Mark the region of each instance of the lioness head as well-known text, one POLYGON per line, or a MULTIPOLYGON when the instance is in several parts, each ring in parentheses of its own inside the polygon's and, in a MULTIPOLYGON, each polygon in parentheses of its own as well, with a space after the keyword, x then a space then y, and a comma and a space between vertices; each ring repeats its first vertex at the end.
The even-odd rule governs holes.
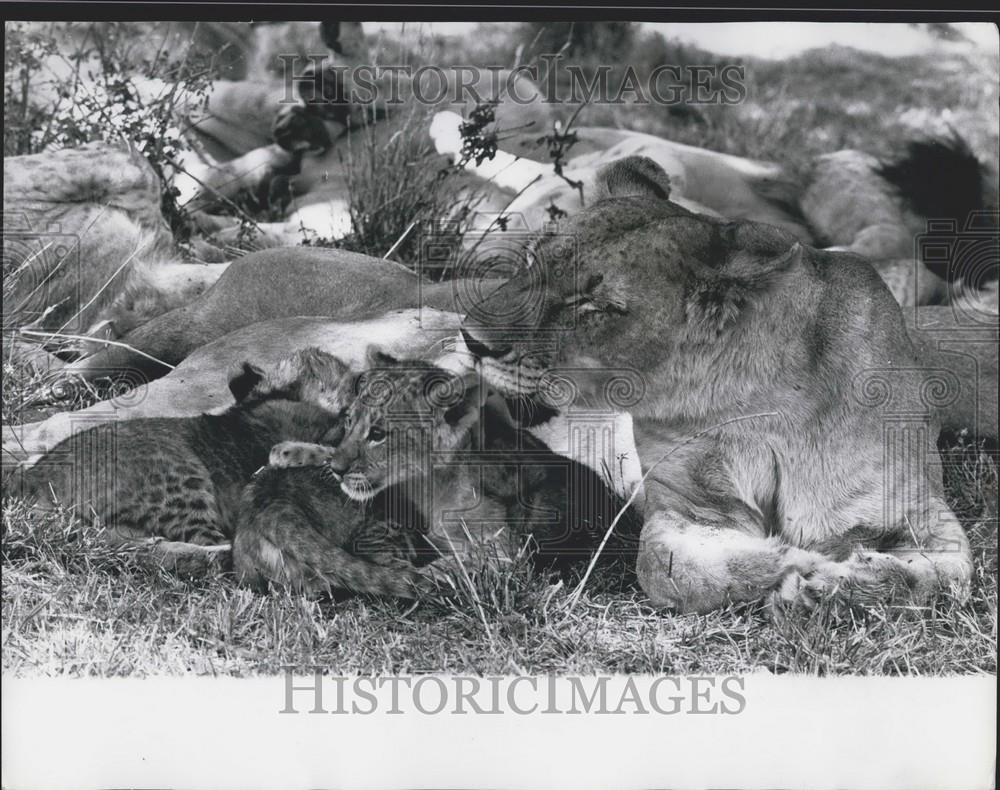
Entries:
POLYGON ((431 451, 439 461, 441 455, 462 446, 479 416, 479 390, 473 386, 466 387, 462 379, 426 362, 398 360, 373 348, 369 353, 370 369, 360 375, 356 386, 357 396, 346 412, 344 438, 330 455, 327 465, 329 470, 341 476, 341 488, 348 497, 357 501, 366 501, 390 486, 402 483, 425 473, 431 468, 431 451))
MULTIPOLYGON (((647 397, 628 409, 638 416, 697 418, 729 408, 736 398, 746 407, 760 390, 774 396, 773 371, 783 366, 808 376, 809 349, 801 340, 811 322, 843 320, 843 304, 820 304, 832 279, 840 280, 837 290, 865 292, 848 298, 870 300, 872 288, 884 291, 870 267, 849 256, 840 256, 835 266, 782 230, 761 223, 731 222, 693 214, 668 200, 663 172, 649 159, 632 157, 611 164, 598 175, 600 200, 561 223, 558 233, 543 234, 530 249, 524 270, 471 310, 461 333, 466 347, 479 360, 486 380, 507 395, 544 397, 554 375, 572 381, 583 397, 606 397, 609 382, 625 370, 642 378, 647 397), (788 346, 770 343, 787 337, 788 346)), ((886 291, 885 309, 894 309, 886 291)))

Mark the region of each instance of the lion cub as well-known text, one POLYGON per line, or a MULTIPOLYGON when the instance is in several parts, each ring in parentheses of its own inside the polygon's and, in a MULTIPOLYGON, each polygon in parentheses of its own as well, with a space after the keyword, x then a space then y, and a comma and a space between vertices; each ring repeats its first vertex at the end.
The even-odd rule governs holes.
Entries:
MULTIPOLYGON (((369 354, 371 369, 360 376, 357 397, 345 413, 345 438, 335 447, 288 441, 274 447, 269 461, 275 466, 289 467, 323 464, 329 481, 354 502, 377 502, 381 496, 401 498, 418 512, 427 529, 418 533, 442 559, 434 566, 453 567, 456 558, 466 567, 489 559, 511 560, 529 543, 537 565, 563 567, 591 555, 623 504, 591 469, 554 453, 525 431, 514 428, 503 400, 426 362, 400 361, 373 349, 369 354)), ((603 556, 635 556, 636 544, 628 529, 638 525, 635 518, 623 518, 616 539, 603 556)))
POLYGON ((271 582, 312 595, 330 594, 335 590, 410 598, 429 588, 429 581, 416 570, 415 563, 434 559, 418 539, 425 531, 421 517, 409 508, 393 516, 383 495, 363 504, 351 500, 338 488, 328 471, 320 467, 279 468, 271 466, 260 471, 242 492, 233 547, 233 568, 240 582, 261 590, 271 582))
POLYGON ((92 428, 60 443, 24 473, 21 493, 41 510, 55 504, 74 508, 80 514, 96 518, 113 541, 153 545, 154 553, 166 566, 185 572, 203 572, 206 565, 226 566, 241 491, 256 471, 266 464, 271 446, 283 440, 332 441, 340 429, 339 414, 345 401, 346 366, 331 355, 312 348, 297 352, 267 373, 247 362, 228 382, 237 403, 221 414, 184 418, 135 419, 92 428))

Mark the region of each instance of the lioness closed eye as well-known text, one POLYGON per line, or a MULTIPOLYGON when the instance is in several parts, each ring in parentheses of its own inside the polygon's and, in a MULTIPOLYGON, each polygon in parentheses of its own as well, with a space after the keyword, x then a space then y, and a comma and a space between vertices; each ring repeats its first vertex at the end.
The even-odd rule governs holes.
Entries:
POLYGON ((944 501, 936 448, 937 416, 925 395, 928 372, 918 363, 893 297, 864 259, 813 250, 773 226, 697 216, 646 189, 646 179, 627 177, 633 168, 648 173, 653 163, 624 159, 604 173, 610 195, 565 221, 556 237, 540 239, 536 257, 545 272, 529 269, 494 292, 476 311, 484 320, 467 322, 461 335, 487 380, 505 393, 534 396, 548 366, 588 371, 578 382, 583 400, 602 369, 631 368, 645 375, 645 397, 632 409, 636 443, 645 473, 644 523, 637 564, 640 583, 655 604, 697 613, 775 593, 783 599, 808 605, 833 594, 856 601, 897 600, 925 602, 939 590, 964 591, 972 573, 968 538, 944 501), (503 317, 503 327, 491 326, 489 316, 503 317))

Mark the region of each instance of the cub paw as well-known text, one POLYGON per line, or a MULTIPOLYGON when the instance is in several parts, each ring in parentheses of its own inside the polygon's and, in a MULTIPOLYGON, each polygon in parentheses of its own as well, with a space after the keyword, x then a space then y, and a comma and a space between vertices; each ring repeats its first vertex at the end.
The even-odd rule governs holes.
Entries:
POLYGON ((302 442, 288 441, 273 445, 269 455, 269 466, 281 468, 309 466, 321 466, 330 457, 332 450, 326 446, 302 442))
POLYGON ((450 156, 453 161, 462 153, 463 141, 460 129, 464 121, 460 115, 451 111, 442 111, 435 114, 431 124, 429 132, 438 153, 450 156))

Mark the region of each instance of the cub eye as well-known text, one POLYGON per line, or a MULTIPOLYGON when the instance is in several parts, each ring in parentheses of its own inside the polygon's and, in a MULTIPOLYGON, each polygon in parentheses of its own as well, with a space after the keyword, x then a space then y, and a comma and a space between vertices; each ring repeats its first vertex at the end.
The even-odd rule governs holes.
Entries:
POLYGON ((373 444, 379 444, 386 440, 386 432, 381 426, 375 425, 370 428, 367 437, 368 441, 373 444))

